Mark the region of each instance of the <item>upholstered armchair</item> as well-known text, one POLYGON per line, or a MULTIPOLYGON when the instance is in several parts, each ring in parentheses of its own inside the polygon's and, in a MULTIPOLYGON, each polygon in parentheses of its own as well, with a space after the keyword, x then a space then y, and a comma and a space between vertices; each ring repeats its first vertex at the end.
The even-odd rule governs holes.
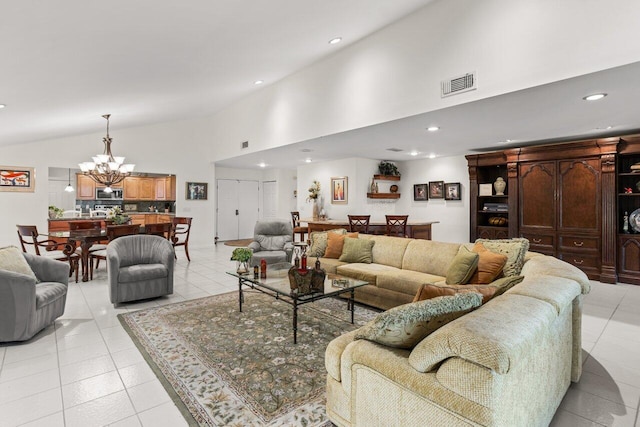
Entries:
POLYGON ((108 244, 106 253, 108 278, 110 286, 110 300, 114 304, 168 295, 173 293, 173 282, 175 258, 172 244, 165 238, 153 235, 130 235, 117 238, 108 244))
POLYGON ((284 221, 274 220, 272 221, 258 221, 255 226, 254 231, 254 241, 250 243, 248 247, 254 252, 250 262, 251 266, 259 265, 261 260, 264 258, 268 265, 280 262, 291 262, 293 251, 292 235, 293 231, 291 223, 284 221))
POLYGON ((70 265, 56 260, 27 253, 21 253, 17 247, 1 248, 4 268, 0 268, 0 342, 23 341, 28 340, 40 331, 51 324, 64 313, 67 293, 70 265), (9 256, 13 258, 11 268, 4 264, 9 256))

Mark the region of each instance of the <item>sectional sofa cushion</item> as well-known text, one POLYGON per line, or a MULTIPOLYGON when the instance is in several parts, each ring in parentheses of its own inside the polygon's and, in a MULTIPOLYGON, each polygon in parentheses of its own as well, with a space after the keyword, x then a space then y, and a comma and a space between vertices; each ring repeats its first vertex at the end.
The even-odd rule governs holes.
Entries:
POLYGON ((373 263, 382 264, 400 269, 402 266, 403 259, 406 250, 412 239, 403 238, 397 237, 360 234, 359 239, 371 240, 376 242, 372 250, 373 263))
POLYGON ((408 349, 412 348, 423 339, 438 328, 480 306, 482 301, 482 296, 477 293, 464 293, 451 296, 446 296, 398 306, 380 314, 373 320, 361 328, 355 336, 355 340, 366 339, 390 347, 408 349))
POLYGON ((357 232, 353 233, 340 234, 334 233, 328 233, 327 238, 327 247, 323 257, 328 258, 332 258, 336 259, 340 258, 343 249, 344 241, 345 237, 357 238, 358 234, 357 232))
POLYGON ((416 293, 413 301, 418 301, 461 293, 476 292, 482 294, 483 298, 483 304, 495 297, 502 294, 523 280, 523 276, 502 277, 489 284, 468 284, 458 285, 454 284, 450 285, 444 282, 430 283, 426 283, 421 286, 416 293))
POLYGON ((0 269, 22 274, 29 276, 38 282, 39 281, 20 250, 14 246, 9 246, 7 247, 0 248, 0 269))
POLYGON ((474 245, 473 250, 479 256, 477 268, 468 281, 471 284, 487 284, 493 282, 502 272, 507 261, 507 256, 502 254, 492 252, 486 249, 483 244, 478 242, 474 245))
MULTIPOLYGON (((460 244, 417 239, 403 239, 410 240, 403 257, 401 269, 406 270, 410 270, 445 277, 452 259, 454 259, 460 249, 460 244)), ((374 262, 378 262, 375 259, 374 253, 374 262)))
POLYGON ((461 246, 458 253, 449 266, 446 277, 446 284, 464 284, 469 281, 476 271, 478 266, 479 254, 469 250, 465 247, 461 246))
POLYGON ((377 285, 377 277, 382 273, 388 272, 389 273, 394 274, 400 271, 400 270, 394 267, 373 263, 369 264, 361 263, 348 263, 337 267, 337 273, 354 279, 367 281, 371 285, 377 285))
POLYGON ((442 281, 446 279, 442 276, 408 270, 398 269, 394 271, 384 271, 378 274, 376 282, 377 287, 409 295, 413 297, 424 283, 434 283, 442 281))
POLYGON ((348 230, 344 229, 336 229, 332 230, 319 232, 317 231, 311 233, 309 238, 310 242, 310 247, 307 251, 307 257, 323 257, 325 253, 327 246, 328 233, 346 234, 348 230))
POLYGON ((499 239, 495 240, 483 239, 477 239, 475 243, 482 243, 485 248, 492 252, 499 253, 507 256, 507 261, 504 267, 503 272, 504 276, 516 276, 520 274, 524 263, 525 256, 529 248, 529 241, 524 238, 514 238, 510 239, 499 239))
POLYGON ((366 263, 368 264, 372 263, 372 249, 376 241, 349 237, 348 234, 345 238, 341 256, 339 258, 340 261, 351 263, 366 263))

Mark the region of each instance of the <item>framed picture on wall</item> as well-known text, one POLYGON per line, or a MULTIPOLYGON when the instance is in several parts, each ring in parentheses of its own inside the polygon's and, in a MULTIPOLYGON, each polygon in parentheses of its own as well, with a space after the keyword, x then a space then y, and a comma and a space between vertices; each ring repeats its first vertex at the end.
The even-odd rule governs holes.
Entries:
POLYGON ((424 183, 426 184, 415 184, 414 187, 414 201, 423 201, 428 200, 428 184, 424 183))
POLYGON ((431 199, 439 199, 444 198, 444 182, 442 181, 432 181, 430 182, 429 183, 429 196, 427 196, 431 199))
POLYGON ((459 183, 445 183, 444 188, 445 200, 461 200, 461 184, 459 183))
POLYGON ((186 182, 186 200, 207 200, 208 196, 208 183, 186 182))
POLYGON ((0 166, 0 191, 11 192, 35 192, 35 175, 34 168, 30 167, 0 166))
POLYGON ((348 177, 331 177, 331 204, 348 204, 348 177))

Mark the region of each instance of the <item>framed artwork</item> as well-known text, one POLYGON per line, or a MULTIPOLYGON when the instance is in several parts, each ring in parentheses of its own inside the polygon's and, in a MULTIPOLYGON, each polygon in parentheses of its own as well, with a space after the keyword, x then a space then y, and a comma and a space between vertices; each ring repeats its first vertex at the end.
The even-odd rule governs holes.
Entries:
POLYGON ((428 184, 415 184, 414 187, 414 201, 423 201, 428 200, 428 184))
POLYGON ((430 182, 429 183, 429 198, 432 199, 444 198, 444 182, 442 181, 432 181, 430 182))
POLYGON ((35 192, 35 175, 34 168, 30 167, 0 166, 0 191, 9 192, 35 192))
POLYGON ((461 184, 459 183, 445 183, 444 188, 445 200, 461 200, 461 184))
POLYGON ((490 196, 493 194, 492 191, 493 186, 489 183, 490 184, 479 184, 479 196, 490 196))
POLYGON ((348 177, 331 177, 331 204, 348 204, 348 177))
POLYGON ((186 196, 186 200, 207 200, 208 196, 208 183, 186 182, 186 190, 185 194, 186 196))

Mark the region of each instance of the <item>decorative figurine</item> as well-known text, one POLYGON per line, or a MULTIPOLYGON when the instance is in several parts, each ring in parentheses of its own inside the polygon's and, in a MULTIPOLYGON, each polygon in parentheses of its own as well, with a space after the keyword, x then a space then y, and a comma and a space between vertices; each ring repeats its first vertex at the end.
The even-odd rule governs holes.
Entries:
POLYGON ((628 234, 629 232, 629 222, 628 213, 626 210, 623 217, 623 233, 628 234))

